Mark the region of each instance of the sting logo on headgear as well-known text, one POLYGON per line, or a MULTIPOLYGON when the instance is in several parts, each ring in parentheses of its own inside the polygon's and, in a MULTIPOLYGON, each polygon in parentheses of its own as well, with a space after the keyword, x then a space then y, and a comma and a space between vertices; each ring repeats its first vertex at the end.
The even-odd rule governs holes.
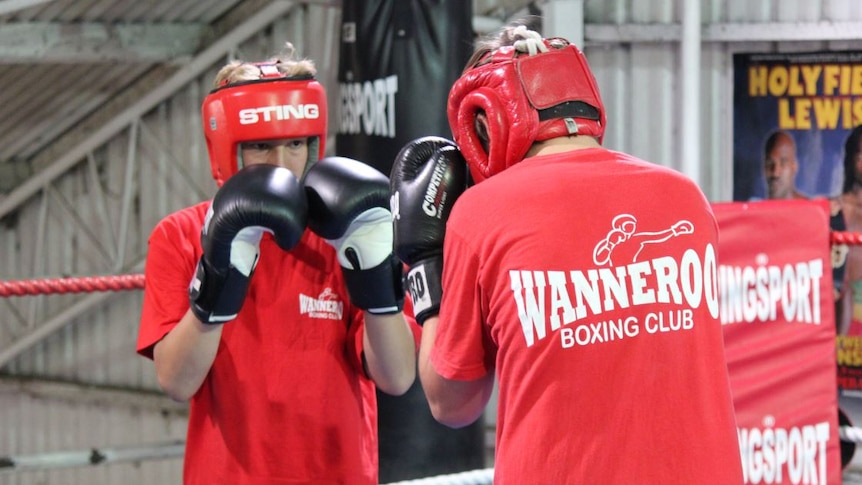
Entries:
POLYGON ((592 136, 602 139, 606 122, 605 110, 601 100, 597 84, 581 51, 563 38, 536 40, 544 46, 539 53, 533 44, 528 55, 520 45, 502 47, 487 54, 463 74, 450 90, 447 111, 449 123, 455 139, 468 163, 473 179, 477 183, 521 161, 534 142, 572 134, 592 136), (488 125, 488 146, 486 150, 476 131, 475 120, 480 111, 486 112, 488 125))
POLYGON ((296 77, 285 77, 270 64, 261 64, 260 68, 262 75, 261 79, 228 84, 211 91, 206 97, 202 107, 203 125, 213 176, 219 186, 239 170, 238 150, 240 143, 305 137, 309 137, 309 164, 324 157, 327 122, 327 108, 325 90, 312 76, 296 77))

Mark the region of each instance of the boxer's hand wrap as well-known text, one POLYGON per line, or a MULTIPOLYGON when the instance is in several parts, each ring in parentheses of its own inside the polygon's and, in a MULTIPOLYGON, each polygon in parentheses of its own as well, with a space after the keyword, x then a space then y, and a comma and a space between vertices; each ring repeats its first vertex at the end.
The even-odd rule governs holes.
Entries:
POLYGON ((356 160, 343 157, 329 157, 320 160, 311 166, 303 179, 309 206, 309 228, 335 248, 351 300, 354 305, 373 314, 388 314, 400 312, 403 308, 404 294, 402 266, 393 253, 393 233, 391 213, 388 206, 389 182, 387 177, 372 167, 356 160))
POLYGON ((416 320, 421 325, 427 318, 438 314, 442 295, 443 246, 446 224, 453 205, 467 186, 467 166, 457 146, 449 140, 438 137, 423 137, 408 143, 397 155, 393 165, 390 188, 394 227, 395 251, 398 256, 409 268, 407 280, 411 294, 416 320))
POLYGON ((407 274, 407 285, 412 298, 414 315, 418 324, 422 325, 427 318, 438 315, 442 296, 442 281, 443 259, 441 250, 441 254, 418 261, 410 265, 407 274))
POLYGON ((264 232, 271 232, 281 249, 289 250, 298 243, 305 228, 307 216, 307 202, 298 180, 288 169, 270 165, 253 165, 243 169, 226 181, 216 194, 208 211, 201 235, 202 254, 189 288, 190 306, 197 318, 207 324, 225 323, 235 318, 242 306, 259 256, 259 242, 264 232))

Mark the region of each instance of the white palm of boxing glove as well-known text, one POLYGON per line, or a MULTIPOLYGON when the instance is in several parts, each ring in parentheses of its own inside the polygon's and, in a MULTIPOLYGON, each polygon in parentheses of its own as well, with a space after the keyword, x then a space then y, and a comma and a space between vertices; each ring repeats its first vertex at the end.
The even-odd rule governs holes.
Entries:
POLYGON ((298 243, 305 229, 307 216, 307 204, 304 191, 295 176, 286 168, 269 165, 252 165, 241 170, 223 184, 214 197, 207 213, 201 233, 201 254, 189 287, 190 308, 200 321, 207 324, 220 324, 233 320, 241 309, 251 278, 259 259, 259 244, 264 232, 270 232, 281 249, 290 250, 298 243))
POLYGON ((303 179, 308 198, 308 228, 334 247, 351 301, 357 307, 375 314, 389 314, 401 311, 404 299, 403 276, 403 266, 393 254, 394 236, 391 213, 389 209, 389 178, 376 169, 357 160, 341 157, 328 157, 318 161, 309 168, 303 179))
POLYGON ((231 242, 230 263, 236 270, 245 276, 250 276, 252 272, 255 268, 259 259, 259 245, 264 232, 268 232, 272 233, 272 231, 261 226, 253 226, 244 228, 239 231, 231 242))
MULTIPOLYGON (((240 273, 245 276, 250 276, 256 265, 259 258, 259 246, 263 233, 273 231, 261 226, 251 226, 240 229, 231 241, 229 262, 240 273)), ((206 215, 203 227, 203 234, 207 235, 214 213, 214 208, 211 204, 206 215)))
POLYGON ((384 208, 376 207, 365 211, 355 218, 349 225, 342 237, 335 239, 326 239, 336 250, 341 266, 358 270, 372 268, 381 264, 392 254, 393 238, 392 220, 390 211, 384 208))

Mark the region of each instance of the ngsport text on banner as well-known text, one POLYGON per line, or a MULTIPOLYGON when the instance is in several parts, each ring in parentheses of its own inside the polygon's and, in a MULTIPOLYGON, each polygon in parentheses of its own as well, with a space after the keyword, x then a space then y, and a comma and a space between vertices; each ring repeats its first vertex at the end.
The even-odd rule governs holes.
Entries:
POLYGON ((765 201, 753 203, 718 203, 713 206, 720 228, 719 273, 721 305, 720 312, 737 417, 741 455, 747 483, 818 484, 841 484, 842 476, 838 433, 834 312, 830 264, 829 201, 821 200, 765 201))

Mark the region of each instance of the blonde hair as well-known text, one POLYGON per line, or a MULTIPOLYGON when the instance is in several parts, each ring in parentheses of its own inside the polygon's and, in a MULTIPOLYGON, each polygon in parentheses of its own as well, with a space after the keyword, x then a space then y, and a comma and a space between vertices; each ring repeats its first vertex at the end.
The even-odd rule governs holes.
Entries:
POLYGON ((516 21, 505 26, 495 33, 478 40, 476 44, 476 48, 467 63, 464 72, 483 64, 487 57, 502 47, 509 46, 514 46, 518 55, 526 54, 534 55, 538 52, 548 51, 542 40, 547 40, 552 49, 560 49, 569 45, 569 41, 559 37, 553 37, 545 39, 537 32, 529 29, 524 21, 516 21))
MULTIPOLYGON (((292 43, 287 42, 284 49, 280 55, 271 58, 263 63, 274 64, 280 73, 286 77, 309 76, 315 76, 317 71, 313 61, 309 59, 296 57, 296 50, 292 43)), ((258 79, 262 78, 261 63, 235 60, 222 67, 216 75, 212 85, 213 89, 240 82, 258 79)))

